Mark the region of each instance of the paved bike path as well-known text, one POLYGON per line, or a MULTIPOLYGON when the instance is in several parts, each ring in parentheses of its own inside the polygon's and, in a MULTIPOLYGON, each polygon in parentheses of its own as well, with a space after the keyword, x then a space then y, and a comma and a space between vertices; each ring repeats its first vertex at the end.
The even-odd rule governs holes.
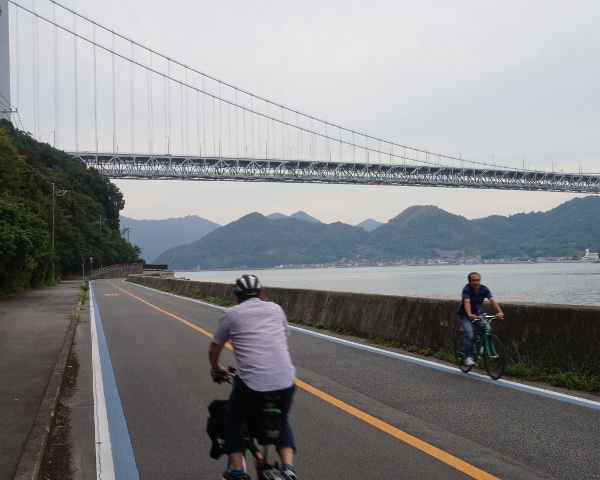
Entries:
POLYGON ((65 371, 69 351, 71 347, 79 313, 77 296, 80 292, 80 281, 63 281, 58 285, 30 292, 14 298, 0 300, 0 433, 0 478, 34 478, 40 470, 65 371))

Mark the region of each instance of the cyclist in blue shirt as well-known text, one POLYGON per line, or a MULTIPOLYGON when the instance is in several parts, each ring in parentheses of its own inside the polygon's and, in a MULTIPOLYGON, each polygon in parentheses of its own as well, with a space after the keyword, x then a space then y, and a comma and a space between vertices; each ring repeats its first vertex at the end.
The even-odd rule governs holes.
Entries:
POLYGON ((469 355, 473 348, 473 324, 475 324, 475 328, 480 328, 483 322, 480 320, 471 321, 478 317, 481 313, 481 306, 487 297, 493 307, 496 311, 499 318, 503 318, 504 315, 498 303, 493 297, 489 288, 481 284, 481 276, 478 272, 473 272, 468 275, 468 284, 463 288, 462 292, 461 303, 458 310, 458 321, 464 331, 464 343, 463 347, 464 355, 464 362, 466 366, 471 366, 475 365, 473 357, 469 355))

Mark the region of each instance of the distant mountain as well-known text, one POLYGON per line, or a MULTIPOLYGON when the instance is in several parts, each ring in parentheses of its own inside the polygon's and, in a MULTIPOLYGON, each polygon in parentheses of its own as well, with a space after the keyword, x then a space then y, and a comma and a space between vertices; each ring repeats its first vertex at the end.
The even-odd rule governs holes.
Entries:
POLYGON ((541 257, 566 257, 579 258, 587 248, 593 251, 600 251, 600 196, 589 196, 571 200, 550 211, 515 215, 507 217, 495 216, 473 220, 449 213, 435 206, 415 206, 408 208, 395 218, 371 231, 337 222, 329 225, 285 216, 272 219, 255 212, 214 231, 192 244, 171 248, 160 255, 155 261, 176 269, 257 268, 291 265, 362 262, 390 262, 409 259, 440 259, 457 261, 461 259, 477 257, 484 259, 535 259, 541 257))
POLYGON ((314 217, 313 217, 302 211, 299 211, 289 216, 279 213, 272 213, 266 217, 272 220, 277 220, 285 218, 295 218, 301 220, 309 221, 319 223, 323 223, 314 217))
POLYGON ((274 267, 280 265, 315 264, 333 262, 344 256, 353 257, 359 251, 367 246, 367 234, 363 229, 338 222, 329 225, 295 218, 284 218, 272 220, 258 213, 253 213, 216 230, 194 243, 168 250, 157 258, 156 263, 167 263, 170 268, 179 269, 200 268, 204 269, 225 268, 249 268, 274 267))
POLYGON ((358 224, 355 226, 362 228, 366 231, 372 231, 379 227, 379 226, 383 225, 383 223, 370 218, 369 218, 358 224))
POLYGON ((161 253, 170 248, 194 242, 220 227, 218 224, 197 216, 190 216, 160 220, 138 220, 120 216, 120 226, 121 230, 130 243, 137 246, 141 249, 141 258, 152 264, 161 253))
POLYGON ((587 248, 599 250, 600 244, 600 196, 588 196, 581 198, 576 198, 557 207, 547 212, 542 212, 523 214, 518 214, 507 217, 494 216, 471 221, 476 225, 480 226, 490 233, 497 241, 497 249, 487 251, 488 258, 503 256, 513 256, 516 251, 533 258, 547 256, 581 256, 582 252, 587 248))
POLYGON ((465 255, 476 255, 483 250, 492 238, 483 228, 474 225, 464 217, 448 213, 434 206, 414 206, 408 208, 399 215, 370 233, 374 245, 373 254, 378 258, 387 258, 391 256, 397 258, 419 257, 432 258, 454 255, 459 252, 465 255))

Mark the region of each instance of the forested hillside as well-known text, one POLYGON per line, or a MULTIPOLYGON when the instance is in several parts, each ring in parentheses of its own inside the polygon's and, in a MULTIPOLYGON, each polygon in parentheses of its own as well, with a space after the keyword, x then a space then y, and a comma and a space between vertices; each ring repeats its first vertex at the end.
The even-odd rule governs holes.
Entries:
POLYGON ((450 261, 459 261, 470 258, 524 260, 543 258, 581 258, 587 247, 596 253, 600 248, 600 196, 590 196, 569 201, 550 211, 515 215, 507 217, 495 216, 473 220, 452 214, 433 206, 414 206, 372 231, 340 223, 324 224, 292 218, 268 218, 258 213, 253 213, 216 230, 194 243, 170 249, 159 256, 156 261, 167 264, 174 269, 258 268, 282 265, 302 265, 352 262, 357 263, 375 263, 435 259, 450 261))
POLYGON ((203 268, 235 268, 245 266, 259 268, 286 264, 323 263, 333 261, 345 255, 353 256, 355 252, 365 246, 367 241, 366 233, 363 229, 338 222, 330 225, 288 217, 272 220, 258 213, 253 213, 243 217, 239 220, 212 232, 198 241, 189 245, 173 248, 157 257, 156 263, 168 263, 171 268, 188 268, 199 265, 203 268))
POLYGON ((107 179, 66 154, 34 140, 29 134, 16 130, 11 123, 0 119, 0 273, 0 298, 54 283, 54 278, 82 274, 82 262, 90 269, 89 257, 94 258, 93 266, 139 261, 139 249, 127 243, 119 234, 119 212, 124 208, 124 200, 120 190, 107 179), (52 233, 54 225, 54 250, 52 246, 52 233))

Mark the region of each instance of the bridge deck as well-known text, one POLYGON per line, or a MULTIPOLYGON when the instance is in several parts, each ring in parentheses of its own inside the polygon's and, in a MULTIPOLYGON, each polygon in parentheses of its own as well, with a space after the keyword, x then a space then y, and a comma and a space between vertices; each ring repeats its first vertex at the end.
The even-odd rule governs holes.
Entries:
POLYGON ((567 192, 580 193, 600 193, 600 175, 508 169, 465 168, 431 165, 406 165, 363 163, 346 163, 300 160, 175 156, 167 155, 101 154, 84 152, 69 153, 100 173, 114 179, 217 180, 242 181, 383 185, 421 186, 567 192))

